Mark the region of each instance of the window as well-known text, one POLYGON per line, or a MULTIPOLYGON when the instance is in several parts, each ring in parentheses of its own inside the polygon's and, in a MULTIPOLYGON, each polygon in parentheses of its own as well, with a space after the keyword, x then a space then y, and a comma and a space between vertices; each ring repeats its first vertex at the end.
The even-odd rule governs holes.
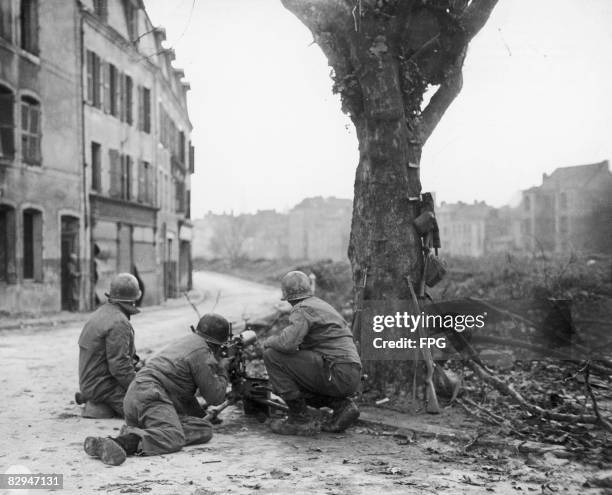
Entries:
POLYGON ((15 256, 15 212, 13 208, 5 205, 0 205, 0 281, 11 283, 16 283, 15 256))
POLYGON ((99 57, 93 52, 88 50, 86 54, 87 89, 87 102, 91 105, 100 108, 101 106, 101 65, 99 57))
POLYGON ((12 42, 12 28, 13 22, 12 15, 11 0, 0 0, 0 37, 1 37, 10 42, 12 42))
POLYGON ((121 160, 121 188, 120 195, 121 199, 128 200, 126 201, 132 200, 132 184, 133 172, 132 170, 133 162, 131 157, 127 155, 122 155, 121 160))
POLYGON ((94 11, 97 17, 98 16, 103 22, 107 22, 108 18, 108 9, 107 0, 94 0, 93 5, 94 3, 94 11))
POLYGON ((40 142, 41 138, 40 127, 40 106, 37 101, 30 97, 23 97, 21 101, 21 108, 22 156, 25 163, 32 165, 41 165, 41 161, 40 142))
POLYGON ((38 54, 38 1, 36 0, 21 0, 20 16, 21 40, 21 48, 34 54, 38 54))
POLYGON ((91 189, 97 192, 101 192, 101 145, 95 142, 91 142, 91 189))
POLYGON ((133 82, 130 76, 125 75, 125 96, 124 100, 125 110, 125 120, 129 125, 133 125, 133 82))
POLYGON ((109 99, 109 110, 110 114, 117 117, 119 116, 120 100, 120 74, 115 65, 109 64, 109 77, 110 83, 109 92, 110 90, 109 99))
POLYGON ((10 89, 0 86, 0 158, 13 158, 14 154, 14 96, 10 89))
POLYGON ((100 93, 101 103, 100 108, 102 108, 105 113, 110 113, 111 107, 111 97, 110 74, 110 64, 102 61, 100 64, 100 71, 101 75, 100 80, 100 93))
POLYGON ((120 160, 120 156, 117 150, 112 150, 112 148, 109 152, 109 160, 110 184, 109 195, 112 197, 117 198, 121 197, 121 179, 120 160))
POLYGON ((138 201, 145 204, 154 205, 155 203, 155 171, 149 162, 143 161, 139 161, 138 176, 138 201))
POLYGON ((195 151, 194 146, 193 146, 190 141, 189 146, 189 171, 192 175, 193 174, 195 170, 195 151))
POLYGON ((179 147, 178 154, 179 160, 181 164, 185 165, 185 154, 186 156, 185 149, 186 144, 185 139, 185 134, 182 130, 179 133, 179 144, 178 142, 179 147))
POLYGON ((149 133, 151 132, 151 93, 149 88, 139 86, 138 92, 139 94, 139 129, 144 132, 149 133))
POLYGON ((131 0, 126 0, 125 5, 126 21, 127 27, 128 37, 130 41, 136 41, 138 37, 138 11, 137 7, 133 4, 131 0))
POLYGON ((531 208, 531 199, 529 196, 525 196, 524 199, 524 211, 529 212, 531 208))
POLYGON ((175 213, 185 212, 185 185, 183 181, 175 180, 175 213))
POLYGON ((568 202, 567 193, 565 192, 561 192, 559 196, 559 207, 564 210, 567 209, 568 202))
POLYGON ((23 213, 23 279, 32 279, 36 281, 42 281, 42 213, 33 209, 26 209, 23 213))

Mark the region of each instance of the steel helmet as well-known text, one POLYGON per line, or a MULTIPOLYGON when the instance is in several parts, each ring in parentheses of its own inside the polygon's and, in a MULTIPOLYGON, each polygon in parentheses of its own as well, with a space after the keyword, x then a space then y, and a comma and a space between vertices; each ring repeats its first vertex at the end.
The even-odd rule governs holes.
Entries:
POLYGON ((231 326, 228 320, 216 313, 208 313, 201 317, 196 327, 195 332, 203 337, 208 342, 218 345, 222 345, 229 339, 231 331, 231 326))
POLYGON ((306 274, 300 271, 291 271, 284 276, 281 281, 282 300, 292 301, 306 298, 313 295, 310 279, 306 274))
POLYGON ((129 273, 118 273, 112 280, 110 284, 110 289, 109 293, 105 293, 105 295, 111 302, 127 302, 132 303, 138 300, 141 296, 141 292, 138 281, 135 276, 129 273))

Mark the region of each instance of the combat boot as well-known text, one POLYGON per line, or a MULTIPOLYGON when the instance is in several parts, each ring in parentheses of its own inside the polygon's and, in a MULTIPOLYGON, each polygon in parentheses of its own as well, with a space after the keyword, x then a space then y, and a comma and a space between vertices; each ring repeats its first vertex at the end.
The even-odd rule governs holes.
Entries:
POLYGON ((358 408, 352 399, 346 398, 344 399, 336 399, 331 405, 333 412, 331 418, 324 423, 321 429, 326 432, 339 433, 344 431, 355 423, 359 417, 360 413, 358 408))
POLYGON ((99 458, 104 463, 110 465, 119 465, 123 463, 127 456, 136 454, 139 448, 140 438, 137 434, 127 433, 114 438, 90 437, 85 438, 84 449, 88 455, 99 458))
POLYGON ((125 461, 127 456, 125 451, 122 446, 111 438, 95 437, 89 437, 84 440, 84 450, 90 456, 99 458, 104 464, 116 466, 120 465, 125 461))
POLYGON ((305 402, 303 398, 292 400, 285 400, 289 409, 288 416, 282 419, 273 420, 270 424, 271 430, 275 433, 283 435, 313 436, 320 432, 320 425, 309 413, 305 402))

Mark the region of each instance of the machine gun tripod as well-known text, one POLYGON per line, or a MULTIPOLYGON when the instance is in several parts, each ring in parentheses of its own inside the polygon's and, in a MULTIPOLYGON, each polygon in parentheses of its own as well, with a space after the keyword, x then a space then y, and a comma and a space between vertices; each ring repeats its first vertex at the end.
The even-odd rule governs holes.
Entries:
POLYGON ((272 410, 288 411, 287 406, 281 401, 272 397, 268 379, 249 376, 246 369, 245 347, 255 343, 257 339, 256 333, 248 328, 236 336, 231 336, 227 344, 221 347, 221 357, 230 358, 231 362, 228 371, 231 385, 231 389, 225 401, 218 406, 208 408, 205 418, 214 423, 220 413, 229 406, 241 401, 243 405, 243 410, 246 415, 256 416, 261 423, 271 415, 272 410))

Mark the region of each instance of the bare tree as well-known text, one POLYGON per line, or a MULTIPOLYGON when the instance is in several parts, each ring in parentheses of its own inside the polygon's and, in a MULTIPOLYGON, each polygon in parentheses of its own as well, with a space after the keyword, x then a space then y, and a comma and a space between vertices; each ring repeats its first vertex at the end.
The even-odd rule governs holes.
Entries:
POLYGON ((420 166, 422 147, 462 87, 462 68, 469 42, 484 25, 497 2, 491 0, 281 0, 284 6, 309 28, 332 68, 333 90, 341 95, 343 109, 354 122, 359 143, 360 158, 355 177, 352 226, 349 253, 355 286, 362 282, 364 269, 368 270, 365 299, 409 299, 406 276, 419 283, 422 264, 421 242, 412 224, 418 209, 417 199, 421 193, 420 166), (437 89, 428 103, 424 105, 425 93, 437 89))
POLYGON ((210 246, 212 251, 217 257, 229 260, 233 266, 246 257, 245 248, 245 243, 249 235, 249 230, 245 216, 241 215, 237 216, 233 215, 224 215, 216 220, 210 246))

